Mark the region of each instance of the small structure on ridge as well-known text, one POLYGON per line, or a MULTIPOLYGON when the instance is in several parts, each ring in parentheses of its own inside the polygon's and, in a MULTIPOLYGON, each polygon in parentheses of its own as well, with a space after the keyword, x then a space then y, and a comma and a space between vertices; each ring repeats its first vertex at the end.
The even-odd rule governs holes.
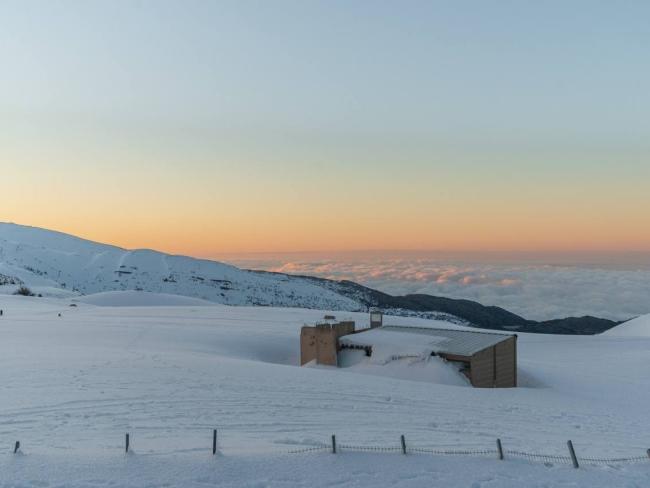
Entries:
POLYGON ((370 328, 374 328, 381 327, 383 324, 383 314, 381 311, 377 310, 371 310, 370 313, 370 328))

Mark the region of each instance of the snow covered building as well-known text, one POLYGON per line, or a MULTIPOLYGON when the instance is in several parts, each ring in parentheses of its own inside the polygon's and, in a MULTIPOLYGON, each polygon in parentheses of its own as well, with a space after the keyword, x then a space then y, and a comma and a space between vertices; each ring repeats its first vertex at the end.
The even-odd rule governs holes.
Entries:
POLYGON ((351 321, 337 323, 329 322, 320 323, 314 326, 304 326, 301 330, 301 366, 314 361, 318 364, 334 366, 338 366, 338 353, 340 350, 339 338, 346 335, 355 333, 355 323, 351 321))
POLYGON ((517 387, 517 336, 513 334, 496 333, 458 329, 398 326, 389 325, 357 331, 354 330, 354 322, 343 322, 336 324, 323 324, 312 327, 303 327, 301 334, 301 365, 313 361, 321 364, 339 366, 339 355, 349 349, 365 351, 366 356, 373 357, 373 353, 392 359, 421 358, 436 356, 457 365, 473 386, 486 388, 499 387, 517 387))

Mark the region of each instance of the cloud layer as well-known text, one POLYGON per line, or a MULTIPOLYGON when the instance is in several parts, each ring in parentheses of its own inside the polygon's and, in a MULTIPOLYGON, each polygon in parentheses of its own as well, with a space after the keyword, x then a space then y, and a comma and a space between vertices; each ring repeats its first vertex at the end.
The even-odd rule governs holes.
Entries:
POLYGON ((282 261, 268 259, 236 263, 241 266, 295 274, 305 274, 340 280, 349 279, 391 294, 423 293, 454 298, 464 298, 478 301, 486 305, 498 305, 527 318, 540 320, 570 316, 594 315, 600 317, 621 320, 650 312, 650 269, 643 267, 636 269, 607 269, 584 266, 579 267, 547 265, 480 264, 446 263, 425 259, 353 260, 302 260, 282 261))

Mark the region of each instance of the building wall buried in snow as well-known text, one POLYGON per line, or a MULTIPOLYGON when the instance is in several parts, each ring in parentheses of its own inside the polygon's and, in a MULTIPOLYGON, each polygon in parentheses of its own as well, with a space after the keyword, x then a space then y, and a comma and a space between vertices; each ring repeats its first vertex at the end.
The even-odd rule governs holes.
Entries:
POLYGON ((470 380, 473 386, 478 387, 517 387, 516 340, 516 335, 511 337, 493 346, 478 352, 471 356, 470 365, 470 380))
POLYGON ((315 326, 304 326, 301 330, 301 366, 315 360, 317 364, 336 366, 338 365, 339 338, 344 335, 352 334, 355 330, 355 323, 351 321, 332 324, 318 324, 315 326))
POLYGON ((479 351, 467 357, 450 355, 442 353, 438 355, 449 360, 459 361, 468 364, 469 368, 466 373, 471 383, 475 387, 492 388, 505 388, 517 386, 517 368, 516 345, 517 336, 505 337, 503 341, 479 351))
POLYGON ((494 365, 495 359, 494 346, 478 352, 470 357, 470 365, 469 378, 473 386, 478 387, 493 387, 495 383, 495 370, 494 365))
POLYGON ((517 360, 516 335, 454 329, 441 329, 420 327, 384 326, 379 328, 370 329, 339 338, 340 348, 353 349, 363 349, 372 356, 373 347, 378 346, 385 352, 395 347, 395 352, 410 350, 419 354, 428 349, 431 354, 463 365, 463 372, 474 387, 517 387, 517 360))
POLYGON ((494 387, 517 387, 517 360, 516 355, 517 337, 514 336, 509 339, 495 346, 496 362, 496 381, 494 387))

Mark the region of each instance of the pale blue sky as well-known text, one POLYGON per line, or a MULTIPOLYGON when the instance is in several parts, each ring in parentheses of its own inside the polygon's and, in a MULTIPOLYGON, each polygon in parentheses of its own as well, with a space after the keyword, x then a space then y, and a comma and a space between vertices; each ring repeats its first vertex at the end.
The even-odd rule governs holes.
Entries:
POLYGON ((650 4, 646 2, 518 2, 425 2, 331 1, 323 2, 71 1, 2 2, 1 52, 4 67, 1 97, 3 108, 49 110, 55 116, 85 114, 111 120, 132 116, 141 127, 189 124, 196 129, 223 126, 235 130, 254 128, 338 134, 351 132, 420 135, 454 141, 498 138, 536 140, 604 137, 613 143, 644 140, 650 130, 649 97, 650 4))
MULTIPOLYGON (((349 218, 360 218, 379 204, 370 191, 358 188, 368 181, 401 203, 392 218, 401 213, 445 207, 462 219, 457 229, 445 222, 424 222, 432 236, 436 230, 467 235, 474 220, 462 220, 477 204, 470 195, 489 201, 493 213, 518 205, 529 194, 539 201, 528 213, 557 212, 558 201, 573 209, 576 197, 613 221, 624 220, 626 246, 643 249, 650 245, 650 234, 638 234, 642 216, 632 214, 644 200, 650 156, 650 2, 577 1, 451 1, 447 2, 311 1, 210 2, 206 1, 0 1, 0 146, 0 157, 17 189, 28 182, 42 192, 55 181, 63 193, 105 212, 117 193, 88 182, 100 180, 122 190, 130 201, 173 193, 189 203, 187 212, 206 211, 217 203, 209 194, 216 187, 241 209, 295 191, 302 198, 321 199, 358 192, 358 213, 349 218), (535 184, 573 186, 550 191, 548 203, 535 184), (257 194, 256 201, 237 199, 249 190, 257 194), (437 201, 430 193, 443 193, 437 201)), ((272 216, 301 226, 294 201, 284 200, 272 216)), ((237 222, 265 218, 255 210, 242 210, 237 222)), ((29 215, 16 206, 3 218, 24 221, 29 215)), ((597 218, 584 210, 574 216, 576 222, 597 218)), ((220 250, 237 250, 235 243, 251 238, 242 235, 220 250)), ((71 199, 58 210, 65 217, 75 206, 71 199)), ((447 246, 430 239, 418 243, 419 247, 447 246)), ((77 229, 87 216, 72 216, 77 229)), ((241 250, 263 250, 258 246, 241 244, 241 250)), ((48 224, 56 221, 53 213, 41 223, 48 224)), ((314 219, 326 211, 313 207, 314 219)), ((618 247, 613 241, 595 247, 618 247)), ((498 221, 495 226, 519 224, 498 221)))

